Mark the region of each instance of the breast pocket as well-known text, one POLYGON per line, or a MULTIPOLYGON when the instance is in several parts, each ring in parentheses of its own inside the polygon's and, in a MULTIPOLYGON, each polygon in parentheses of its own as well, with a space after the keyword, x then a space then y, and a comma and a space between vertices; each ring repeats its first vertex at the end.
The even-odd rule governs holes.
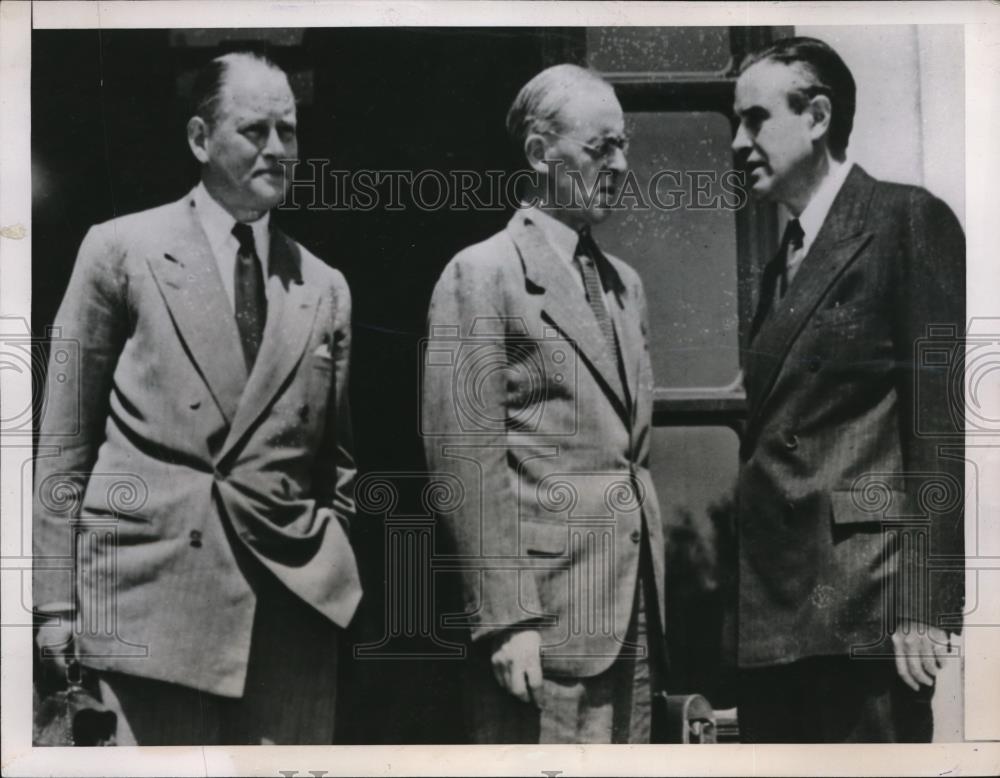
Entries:
POLYGON ((818 350, 827 355, 834 363, 849 364, 852 368, 867 371, 884 369, 884 360, 892 358, 892 338, 889 319, 875 301, 864 301, 818 309, 813 315, 811 321, 812 339, 818 346, 818 350))
POLYGON ((879 314, 879 309, 876 301, 859 301, 840 305, 833 305, 817 309, 812 316, 812 323, 814 327, 825 328, 835 327, 850 330, 868 323, 879 314))
POLYGON ((288 419, 283 431, 291 440, 312 445, 317 443, 323 428, 329 395, 334 381, 335 365, 328 347, 317 337, 307 345, 292 379, 284 393, 280 405, 274 411, 288 419))

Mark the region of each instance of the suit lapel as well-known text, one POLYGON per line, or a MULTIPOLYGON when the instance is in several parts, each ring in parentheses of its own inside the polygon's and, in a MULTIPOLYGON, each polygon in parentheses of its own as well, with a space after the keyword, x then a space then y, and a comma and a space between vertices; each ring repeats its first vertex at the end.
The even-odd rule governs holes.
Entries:
POLYGON ((618 336, 626 383, 626 392, 633 415, 637 404, 639 373, 644 341, 639 317, 638 302, 634 295, 634 291, 619 283, 613 296, 615 304, 609 306, 618 336))
POLYGON ((750 345, 747 361, 747 395, 751 402, 749 413, 751 421, 761 408, 777 377, 795 340, 829 288, 857 256, 872 237, 865 229, 867 210, 874 188, 874 181, 856 164, 842 186, 812 247, 802 263, 785 297, 770 311, 750 345))
POLYGON ((626 399, 616 362, 581 289, 562 260, 556 254, 541 230, 522 212, 517 212, 507 226, 523 261, 527 280, 544 292, 543 313, 575 346, 578 351, 590 364, 606 385, 610 395, 615 399, 624 418, 628 417, 626 399))
POLYGON ((150 255, 147 262, 184 345, 206 383, 220 411, 229 423, 233 418, 247 379, 247 375, 234 316, 227 302, 218 267, 204 232, 195 214, 193 198, 188 196, 174 205, 165 232, 169 237, 162 253, 150 255))
POLYGON ((228 435, 219 455, 220 460, 237 444, 268 406, 300 360, 313 327, 320 295, 317 288, 304 284, 301 273, 301 259, 298 248, 277 228, 272 227, 271 232, 268 286, 267 290, 268 306, 267 317, 260 350, 246 384, 228 435))

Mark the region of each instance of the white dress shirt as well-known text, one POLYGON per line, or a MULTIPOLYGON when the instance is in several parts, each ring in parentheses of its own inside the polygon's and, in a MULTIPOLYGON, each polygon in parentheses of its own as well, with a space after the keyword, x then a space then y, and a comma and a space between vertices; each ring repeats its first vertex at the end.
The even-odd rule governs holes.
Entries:
POLYGON ((802 246, 798 250, 790 251, 786 259, 787 277, 790 284, 804 259, 807 255, 829 213, 833 203, 853 165, 850 161, 843 163, 831 160, 830 169, 811 199, 798 218, 803 234, 802 246))
MULTIPOLYGON (((564 264, 578 284, 581 291, 586 295, 586 289, 581 269, 575 255, 580 236, 577 231, 556 219, 539 208, 534 206, 527 207, 522 205, 525 209, 528 217, 541 229, 551 247, 558 257, 563 260, 564 264)), ((606 308, 611 311, 608 299, 608 290, 604 288, 602 297, 606 308)))
MULTIPOLYGON (((231 307, 235 311, 235 298, 234 281, 236 258, 239 248, 239 242, 231 232, 237 220, 208 193, 203 183, 199 183, 194 191, 195 211, 207 238, 221 276, 222 283, 231 307)), ((267 284, 270 241, 269 230, 270 213, 268 212, 258 220, 248 223, 252 231, 257 255, 261 263, 266 290, 267 284)))

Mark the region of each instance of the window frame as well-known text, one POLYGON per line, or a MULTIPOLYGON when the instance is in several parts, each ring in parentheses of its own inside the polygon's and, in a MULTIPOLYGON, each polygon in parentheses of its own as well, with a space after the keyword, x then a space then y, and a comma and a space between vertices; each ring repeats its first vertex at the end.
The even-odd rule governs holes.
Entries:
MULTIPOLYGON (((745 348, 761 270, 777 249, 777 215, 775 206, 750 200, 736 213, 738 337, 740 371, 726 387, 675 388, 662 386, 654 387, 653 426, 660 427, 722 426, 732 428, 740 437, 747 410, 742 378, 745 348)), ((716 112, 728 117, 734 134, 739 123, 732 110, 739 65, 746 54, 778 38, 792 34, 792 27, 729 27, 730 55, 728 66, 718 72, 601 72, 602 76, 614 86, 626 115, 633 112, 716 112)), ((568 61, 587 66, 587 28, 574 28, 550 41, 545 57, 548 64, 568 61)))

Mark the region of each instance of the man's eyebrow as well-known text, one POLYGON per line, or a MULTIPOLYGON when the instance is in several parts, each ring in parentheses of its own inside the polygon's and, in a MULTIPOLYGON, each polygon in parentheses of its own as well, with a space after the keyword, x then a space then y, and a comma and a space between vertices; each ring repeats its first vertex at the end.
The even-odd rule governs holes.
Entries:
POLYGON ((591 143, 609 140, 609 139, 616 140, 624 138, 628 136, 628 131, 605 131, 603 132, 597 133, 591 136, 588 142, 591 143))

